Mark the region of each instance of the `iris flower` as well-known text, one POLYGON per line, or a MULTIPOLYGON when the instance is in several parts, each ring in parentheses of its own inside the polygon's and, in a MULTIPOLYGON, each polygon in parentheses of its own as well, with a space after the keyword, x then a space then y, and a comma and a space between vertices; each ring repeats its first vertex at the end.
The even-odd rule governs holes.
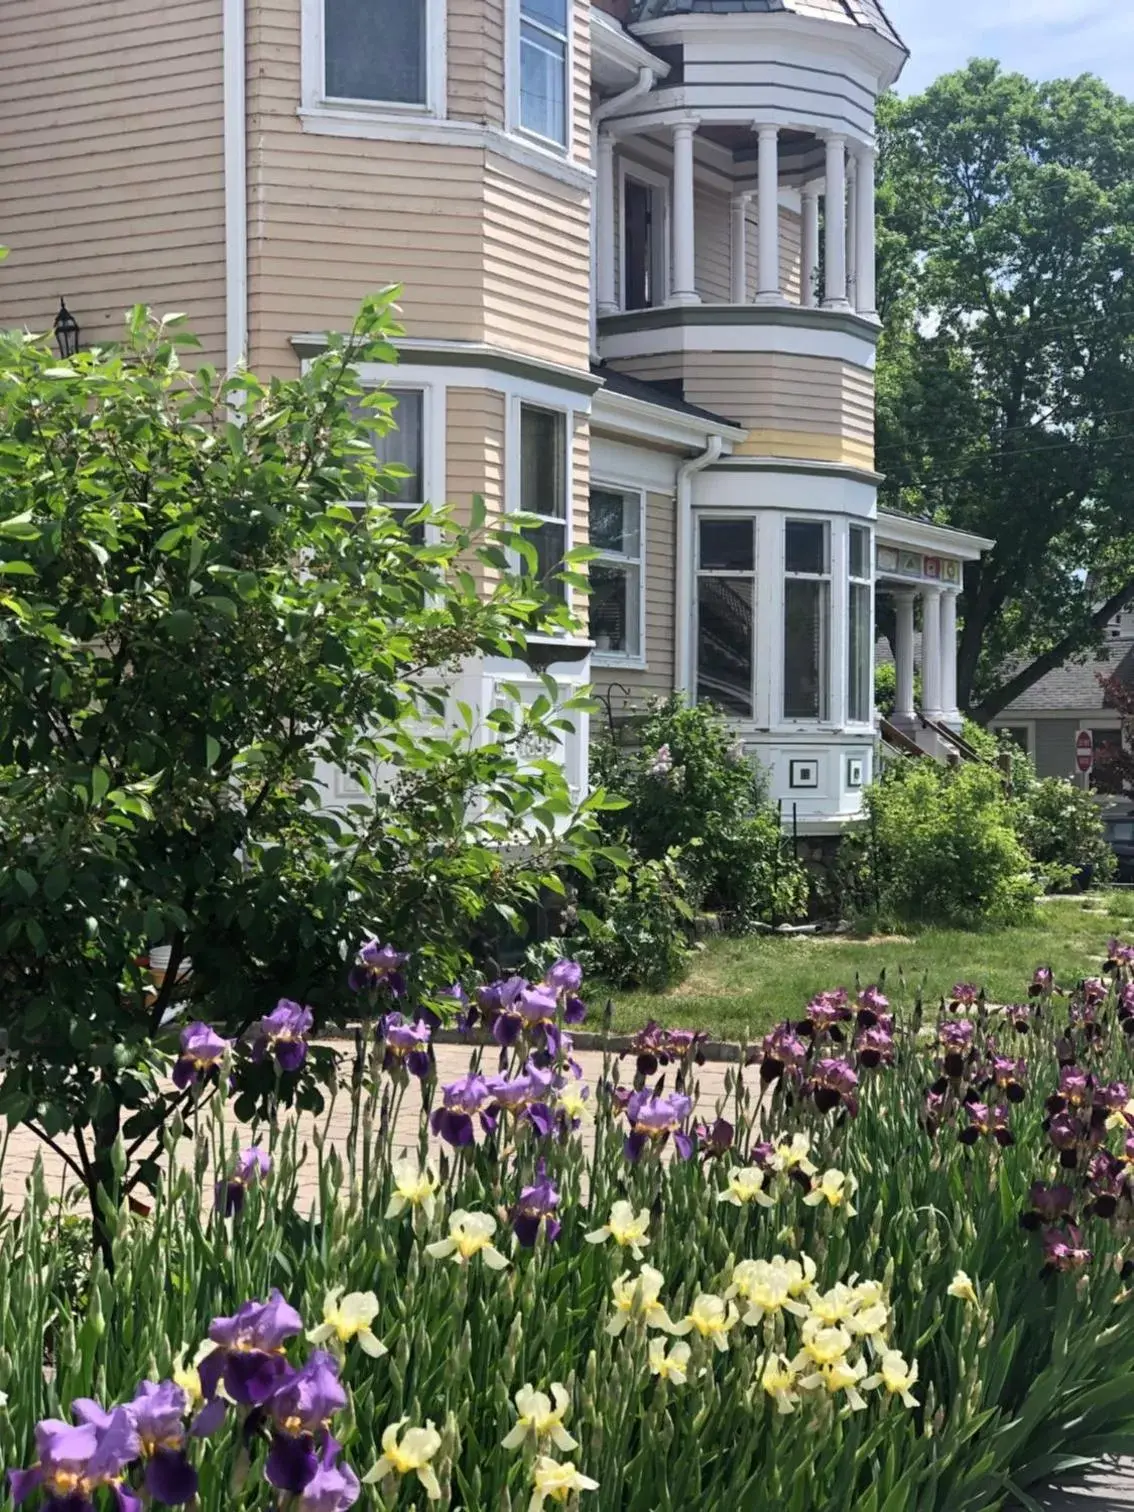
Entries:
POLYGON ((180 1037, 180 1054, 173 1068, 172 1080, 179 1089, 186 1088, 217 1068, 225 1055, 233 1047, 233 1041, 221 1037, 208 1025, 201 1022, 195 1022, 184 1029, 180 1037))
POLYGON ((514 1398, 518 1416, 517 1422, 501 1443, 504 1449, 519 1449, 530 1438, 537 1449, 546 1441, 562 1451, 568 1452, 578 1447, 578 1443, 564 1427, 564 1419, 570 1407, 570 1400, 566 1390, 560 1383, 551 1383, 551 1397, 527 1383, 517 1391, 514 1398))
POLYGON ((909 1364, 898 1350, 887 1350, 882 1353, 877 1371, 862 1382, 863 1389, 884 1388, 889 1395, 898 1396, 906 1407, 911 1408, 918 1406, 918 1401, 912 1394, 912 1388, 918 1378, 918 1367, 916 1362, 909 1364))
POLYGON ((299 1369, 291 1370, 266 1404, 274 1429, 271 1446, 265 1466, 265 1478, 279 1490, 296 1496, 305 1489, 320 1467, 317 1449, 326 1443, 332 1417, 347 1406, 347 1394, 339 1380, 337 1362, 326 1352, 317 1349, 299 1369))
POLYGON ((649 1244, 648 1232, 650 1220, 649 1208, 642 1208, 636 1213, 631 1203, 620 1199, 613 1204, 610 1215, 605 1225, 585 1235, 586 1243, 601 1244, 612 1238, 619 1247, 629 1248, 633 1258, 640 1261, 643 1257, 643 1247, 649 1244))
POLYGON ((822 1112, 830 1112, 842 1107, 853 1116, 858 1112, 858 1101, 856 1093, 858 1085, 857 1073, 847 1060, 840 1058, 824 1058, 815 1063, 807 1085, 817 1108, 822 1112))
POLYGON ((628 1271, 619 1276, 612 1285, 613 1313, 606 1326, 607 1333, 614 1337, 620 1336, 631 1319, 643 1320, 647 1328, 672 1332, 673 1326, 665 1307, 659 1299, 664 1282, 663 1273, 648 1265, 643 1265, 639 1274, 635 1277, 628 1271))
POLYGON ((483 1128, 493 1128, 494 1124, 485 1114, 492 1100, 486 1080, 478 1074, 469 1074, 442 1086, 442 1106, 434 1110, 430 1120, 432 1132, 456 1149, 473 1145, 475 1134, 472 1118, 478 1114, 483 1128))
POLYGON ((667 1354, 666 1341, 658 1336, 650 1340, 648 1348, 648 1365, 650 1372, 675 1385, 686 1384, 688 1367, 692 1351, 689 1344, 681 1340, 674 1341, 667 1354))
POLYGON ((390 945, 382 945, 374 938, 365 942, 359 950, 348 980, 351 991, 376 990, 382 987, 397 999, 405 995, 406 985, 402 969, 409 960, 408 954, 400 953, 390 945))
POLYGON ((403 1155, 393 1162, 391 1172, 395 1187, 384 1216, 389 1220, 398 1217, 409 1208, 415 1219, 419 1210, 427 1221, 431 1221, 434 1213, 437 1191, 440 1184, 432 1169, 420 1167, 415 1156, 403 1155))
POLYGON ((807 1256, 802 1263, 777 1256, 772 1260, 743 1260, 734 1267, 730 1286, 724 1294, 725 1298, 739 1297, 749 1305, 742 1321, 749 1326, 756 1326, 766 1317, 786 1311, 801 1317, 808 1316, 808 1307, 798 1299, 809 1286, 815 1275, 815 1263, 807 1256))
POLYGON ((1011 1146, 1016 1141, 1008 1126, 1009 1111, 1006 1105, 991 1106, 977 1101, 965 1103, 965 1111, 970 1123, 958 1136, 960 1143, 973 1146, 983 1137, 994 1139, 998 1145, 1004 1147, 1011 1146))
POLYGON ((323 1323, 308 1333, 309 1341, 318 1345, 333 1344, 342 1352, 352 1339, 356 1339, 364 1353, 373 1358, 378 1358, 387 1353, 386 1346, 374 1335, 371 1325, 379 1310, 378 1300, 374 1292, 354 1292, 344 1295, 345 1288, 337 1287, 328 1292, 324 1300, 323 1323))
POLYGON ((557 1090, 555 1101, 555 1107, 572 1126, 576 1127, 590 1116, 588 1101, 590 1089, 580 1083, 577 1079, 568 1078, 564 1086, 557 1090))
POLYGON ((307 1036, 314 1025, 314 1016, 311 1009, 289 1000, 282 999, 271 1013, 262 1018, 256 1028, 253 1049, 253 1060, 263 1061, 269 1054, 273 1055, 280 1070, 285 1073, 298 1071, 304 1063, 308 1054, 307 1036))
POLYGON ((127 1408, 119 1407, 106 1416, 105 1426, 85 1423, 75 1426, 51 1418, 40 1422, 35 1429, 37 1462, 28 1469, 8 1471, 9 1487, 13 1505, 20 1506, 38 1490, 44 1492, 45 1508, 66 1512, 94 1512, 99 1487, 109 1487, 119 1512, 140 1512, 142 1502, 121 1484, 126 1467, 140 1456, 140 1439, 127 1408))
POLYGON ((579 1472, 572 1462, 558 1462, 547 1456, 540 1456, 533 1465, 533 1492, 527 1512, 541 1512, 547 1498, 559 1504, 566 1504, 569 1499, 584 1490, 598 1490, 599 1483, 579 1472))
POLYGON ((315 1472, 294 1503, 294 1512, 345 1512, 356 1503, 360 1494, 360 1481, 350 1466, 337 1464, 341 1448, 333 1437, 328 1436, 315 1472))
POLYGON ((382 1035, 385 1046, 384 1069, 389 1072, 404 1069, 420 1079, 429 1075, 432 1068, 430 1025, 420 1018, 411 1024, 401 1013, 390 1013, 382 1023, 382 1035))
POLYGON ((791 1414, 799 1404, 799 1374, 794 1364, 783 1355, 773 1354, 766 1359, 760 1377, 762 1389, 776 1404, 778 1414, 791 1414))
POLYGON ((221 1380, 232 1401, 242 1406, 255 1407, 263 1405, 284 1381, 289 1369, 285 1356, 286 1341, 303 1331, 302 1318, 275 1289, 267 1302, 246 1301, 233 1316, 215 1318, 210 1327, 208 1336, 216 1347, 200 1362, 199 1371, 206 1401, 213 1402, 221 1380))
POLYGON ((1052 1229, 1046 1232, 1043 1238, 1045 1269, 1051 1271, 1073 1272, 1087 1266, 1093 1257, 1092 1252, 1082 1245, 1082 1235, 1079 1229, 1069 1224, 1065 1230, 1052 1229))
MULTIPOLYGON (((824 1390, 832 1396, 840 1392, 845 1394, 848 1406, 854 1411, 866 1410, 867 1403, 861 1394, 861 1388, 866 1385, 867 1368, 865 1360, 860 1358, 852 1363, 842 1354, 820 1364, 806 1376, 801 1376, 799 1383, 801 1388, 807 1390, 824 1390)), ((794 1362, 798 1366, 800 1357, 794 1362)))
POLYGON ((624 1150, 627 1160, 637 1162, 648 1148, 659 1149, 672 1134, 676 1152, 681 1159, 689 1159, 693 1153, 693 1140, 682 1128, 692 1110, 692 1101, 687 1095, 675 1092, 656 1094, 643 1090, 632 1095, 627 1106, 626 1115, 631 1131, 624 1141, 624 1150))
POLYGON ((768 1163, 772 1170, 796 1177, 810 1177, 816 1174, 816 1168, 810 1159, 810 1141, 807 1135, 796 1132, 789 1141, 779 1141, 774 1143, 768 1163))
POLYGON ((559 1204, 559 1191, 547 1176, 545 1165, 542 1159, 537 1166, 536 1181, 521 1190, 520 1199, 512 1208, 511 1219, 514 1234, 523 1248, 534 1248, 541 1224, 548 1242, 553 1242, 560 1232, 561 1224, 555 1215, 559 1204))
POLYGON ((231 1174, 227 1180, 217 1184, 215 1196, 217 1208, 227 1216, 238 1215, 243 1209, 247 1191, 270 1174, 272 1164, 270 1155, 259 1146, 251 1146, 239 1152, 231 1174))
POLYGON ((431 1462, 441 1447, 441 1437, 430 1420, 424 1427, 411 1427, 399 1438, 402 1428, 409 1418, 403 1417, 396 1423, 387 1427, 381 1439, 382 1454, 376 1464, 362 1479, 365 1484, 380 1483, 398 1477, 416 1476, 429 1500, 440 1500, 442 1491, 431 1462))
POLYGON ((852 1174, 844 1173, 834 1169, 827 1169, 811 1190, 803 1199, 804 1205, 815 1206, 825 1202, 832 1208, 843 1206, 847 1216, 854 1216, 856 1210, 849 1200, 857 1190, 857 1180, 852 1174))
POLYGON ((978 1302, 978 1296, 973 1282, 966 1272, 962 1270, 958 1270, 947 1288, 947 1295, 962 1301, 975 1304, 978 1302))
POLYGON ((728 1350, 728 1336, 739 1320, 739 1315, 733 1302, 711 1293, 697 1295, 689 1312, 681 1322, 672 1326, 670 1331, 676 1335, 683 1336, 695 1331, 701 1338, 710 1340, 717 1350, 724 1352, 728 1350))
POLYGON ((787 1072, 798 1072, 805 1066, 810 1052, 809 1046, 790 1022, 778 1026, 763 1038, 760 1056, 760 1074, 762 1082, 769 1083, 778 1080, 787 1072))
POLYGON ((503 1270, 511 1262, 491 1243, 498 1227, 496 1220, 490 1213, 468 1212, 459 1208, 450 1215, 448 1238, 428 1244, 425 1251, 437 1259, 452 1258, 454 1263, 464 1266, 477 1255, 481 1255, 485 1264, 492 1270, 503 1270))
POLYGON ((717 1194, 717 1201, 726 1202, 738 1207, 747 1206, 754 1203, 769 1209, 775 1205, 775 1199, 763 1190, 767 1179, 767 1172, 757 1166, 743 1168, 734 1168, 729 1173, 726 1190, 717 1194))

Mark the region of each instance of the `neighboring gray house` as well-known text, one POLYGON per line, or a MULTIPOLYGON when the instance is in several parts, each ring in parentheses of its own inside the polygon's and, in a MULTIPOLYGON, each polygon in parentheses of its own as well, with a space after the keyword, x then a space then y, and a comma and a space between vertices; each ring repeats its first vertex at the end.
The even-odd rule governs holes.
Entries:
POLYGON ((990 728, 1009 733, 1034 759, 1039 776, 1071 776, 1076 773, 1075 744, 1080 730, 1092 731, 1096 753, 1119 742, 1121 721, 1116 710, 1109 706, 1100 680, 1116 675, 1134 687, 1134 611, 1127 610, 1108 623, 1104 645, 1084 661, 1066 664, 1046 674, 990 722, 990 728))

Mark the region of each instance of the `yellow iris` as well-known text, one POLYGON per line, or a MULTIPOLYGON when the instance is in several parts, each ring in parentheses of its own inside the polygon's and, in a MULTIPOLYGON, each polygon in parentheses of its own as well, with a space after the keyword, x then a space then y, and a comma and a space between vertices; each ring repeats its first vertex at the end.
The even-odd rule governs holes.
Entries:
POLYGON ((354 1292, 344 1296, 344 1288, 340 1287, 329 1291, 324 1302, 324 1322, 307 1335, 311 1342, 316 1344, 335 1343, 342 1349, 353 1339, 357 1339, 361 1349, 373 1358, 378 1358, 388 1351, 372 1332, 371 1325, 379 1309, 377 1297, 373 1292, 354 1292))

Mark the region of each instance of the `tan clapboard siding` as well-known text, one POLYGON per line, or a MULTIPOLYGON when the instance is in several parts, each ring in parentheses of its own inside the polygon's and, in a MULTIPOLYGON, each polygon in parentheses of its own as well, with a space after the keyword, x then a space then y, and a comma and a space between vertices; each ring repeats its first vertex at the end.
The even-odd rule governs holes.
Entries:
POLYGON ((731 303, 731 202, 728 194, 698 181, 695 186, 695 283, 703 301, 710 303, 731 303))
MULTIPOLYGON (((499 514, 504 505, 504 471, 506 424, 506 402, 504 394, 497 391, 451 387, 446 392, 446 494, 459 520, 469 520, 473 496, 482 495, 491 514, 499 514)), ((494 571, 474 561, 471 565, 477 580, 486 583, 497 578, 494 571)))
POLYGON ((572 90, 573 112, 572 146, 571 155, 576 164, 589 165, 591 157, 591 73, 590 0, 574 0, 572 49, 573 69, 572 90))
MULTIPOLYGON (((641 710, 650 699, 667 695, 674 687, 675 617, 675 502, 672 496, 650 493, 646 501, 646 568, 644 590, 646 603, 645 634, 646 666, 644 670, 594 666, 592 674, 596 691, 609 695, 615 718, 641 710)), ((602 720, 593 720, 591 729, 597 734, 603 730, 602 720)))
POLYGON ((780 290, 791 304, 799 304, 801 297, 802 236, 802 216, 781 208, 779 217, 780 237, 780 290))
POLYGON ((585 370, 589 362, 590 221, 587 195, 490 153, 484 175, 484 339, 526 355, 585 370))
POLYGON ((572 539, 574 546, 588 545, 589 541, 590 444, 590 434, 589 421, 580 416, 575 423, 574 435, 571 441, 572 451, 572 539))
POLYGON ((448 0, 448 112, 451 117, 502 126, 505 118, 505 0, 448 0))
POLYGON ((68 0, 2 0, 0 17, 0 240, 12 250, 0 276, 0 326, 49 331, 63 293, 90 344, 120 336, 124 311, 135 303, 151 304, 158 313, 185 312, 202 342, 201 360, 222 362, 225 348, 225 284, 222 18, 217 0, 186 0, 177 6, 154 6, 150 0, 104 0, 79 7, 68 0))

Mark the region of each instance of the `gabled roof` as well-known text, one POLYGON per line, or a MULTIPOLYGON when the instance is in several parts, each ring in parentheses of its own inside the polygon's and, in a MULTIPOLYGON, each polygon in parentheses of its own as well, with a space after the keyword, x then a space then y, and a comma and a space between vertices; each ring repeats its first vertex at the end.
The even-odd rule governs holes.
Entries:
POLYGON ((1075 711, 1102 711, 1113 706, 1105 696, 1101 680, 1117 675, 1125 684, 1134 686, 1134 641, 1125 638, 1114 641, 1091 653, 1088 660, 1067 663, 1047 673, 1003 710, 998 717, 1002 722, 1015 713, 1075 711))
POLYGON ((887 17, 880 0, 634 0, 628 18, 631 23, 687 14, 794 14, 812 19, 841 22, 873 30, 890 42, 906 50, 901 39, 887 17))

